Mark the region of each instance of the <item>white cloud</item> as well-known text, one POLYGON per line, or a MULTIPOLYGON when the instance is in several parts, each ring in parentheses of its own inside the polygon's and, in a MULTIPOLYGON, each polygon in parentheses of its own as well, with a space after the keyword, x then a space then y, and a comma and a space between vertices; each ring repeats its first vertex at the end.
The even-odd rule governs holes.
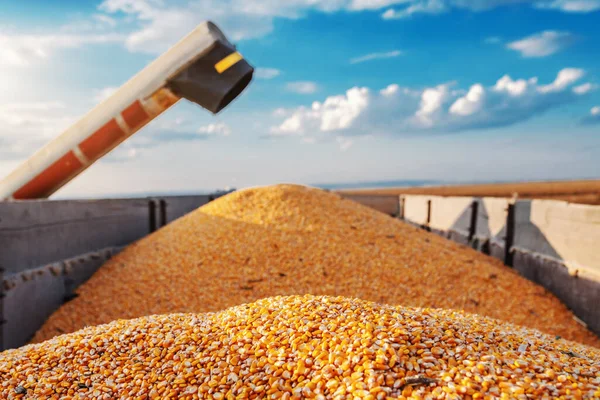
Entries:
POLYGON ((593 125, 600 124, 600 106, 594 106, 590 111, 590 113, 587 117, 583 118, 582 123, 586 125, 593 125))
POLYGON ((448 101, 449 95, 449 85, 444 84, 433 88, 427 88, 422 93, 419 108, 416 112, 415 115, 416 120, 425 127, 432 127, 439 114, 442 110, 442 106, 448 101))
POLYGON ((101 11, 111 14, 124 14, 136 23, 134 29, 128 36, 126 40, 126 47, 133 52, 142 52, 156 54, 163 52, 191 31, 200 23, 206 20, 215 21, 225 32, 232 41, 261 37, 271 32, 273 27, 273 19, 277 17, 296 18, 300 16, 299 12, 312 7, 301 1, 295 1, 290 4, 274 0, 266 1, 220 0, 196 0, 185 3, 181 2, 163 2, 148 0, 106 0, 100 6, 101 11))
POLYGON ((389 6, 400 5, 402 8, 391 8, 385 11, 381 16, 385 19, 401 19, 410 17, 416 14, 428 14, 433 15, 448 12, 451 8, 464 9, 475 12, 479 12, 489 10, 497 7, 506 6, 517 4, 528 4, 541 9, 556 9, 564 12, 577 13, 583 13, 592 12, 600 9, 600 0, 492 0, 404 0, 406 1, 387 2, 389 6))
POLYGON ((29 155, 36 151, 49 140, 71 125, 78 118, 69 114, 64 104, 52 101, 52 102, 14 103, 0 105, 0 124, 3 128, 0 132, 0 159, 17 159, 29 155))
MULTIPOLYGON (((541 0, 536 3, 531 0, 286 0, 199 0, 181 1, 141 0, 106 0, 98 7, 103 16, 108 15, 122 22, 131 29, 126 41, 126 46, 130 51, 156 54, 164 51, 205 20, 214 20, 233 41, 262 37, 272 32, 275 18, 299 19, 313 11, 325 12, 348 11, 353 12, 386 10, 382 17, 386 19, 406 18, 418 13, 427 14, 440 14, 455 8, 478 12, 501 6, 521 3, 540 6, 553 6, 554 2, 549 0, 541 0)), ((558 8, 566 11, 575 7, 572 5, 558 8)))
POLYGON ((254 76, 258 79, 268 80, 273 79, 281 75, 281 71, 277 69, 273 68, 256 68, 254 76))
POLYGON ((101 33, 116 27, 117 25, 117 20, 109 15, 103 14, 94 14, 88 17, 76 19, 60 27, 59 30, 62 33, 74 33, 78 34, 87 33, 101 33))
POLYGON ((537 84, 538 78, 531 78, 528 80, 521 79, 513 80, 510 76, 506 75, 499 79, 493 89, 498 92, 503 92, 510 96, 514 97, 518 97, 524 94, 530 86, 537 84))
POLYGON ((287 112, 289 111, 284 108, 280 107, 280 108, 275 109, 272 114, 275 117, 286 117, 289 113, 287 112))
POLYGON ((111 152, 103 161, 108 163, 119 162, 126 162, 137 158, 143 155, 146 151, 168 143, 172 144, 178 142, 191 142, 203 140, 208 140, 218 137, 228 137, 232 133, 231 129, 227 124, 219 122, 207 124, 198 128, 193 127, 196 122, 180 117, 167 117, 161 116, 141 132, 138 133, 111 152))
POLYGON ((369 93, 364 89, 349 90, 346 96, 329 97, 323 104, 313 103, 313 110, 322 115, 321 120, 320 129, 325 132, 330 131, 343 130, 349 128, 356 119, 368 106, 368 102, 365 97, 369 93))
POLYGON ((141 147, 153 147, 161 142, 188 141, 202 140, 220 136, 224 137, 230 136, 232 132, 230 127, 226 124, 221 122, 210 123, 197 128, 195 120, 181 117, 171 117, 167 116, 160 116, 157 120, 153 121, 143 133, 144 139, 136 143, 141 147))
POLYGON ((589 82, 583 84, 573 88, 574 93, 581 95, 586 94, 597 89, 598 85, 593 84, 589 82))
POLYGON ((341 151, 344 152, 351 148, 354 144, 354 140, 346 137, 341 136, 337 136, 336 139, 341 151))
POLYGON ((405 7, 398 9, 390 8, 381 16, 385 19, 401 19, 410 17, 416 14, 428 14, 433 15, 447 12, 453 8, 469 10, 475 12, 480 12, 502 6, 521 3, 530 3, 530 0, 408 0, 404 1, 399 1, 396 3, 405 7))
POLYGON ((107 99, 118 90, 118 87, 107 87, 102 89, 96 90, 93 99, 95 103, 100 103, 107 99))
POLYGON ((314 82, 308 81, 300 81, 296 82, 291 82, 286 85, 286 89, 289 91, 300 94, 311 94, 315 93, 318 89, 318 85, 314 82))
POLYGON ((484 103, 485 92, 485 88, 480 84, 476 84, 471 87, 466 96, 460 98, 455 101, 450 108, 449 111, 452 114, 462 116, 469 116, 474 114, 480 111, 484 103))
POLYGON ((390 9, 384 12, 382 18, 387 20, 408 18, 415 14, 421 13, 428 14, 438 14, 446 12, 448 10, 448 6, 444 0, 427 0, 425 1, 417 1, 400 10, 390 9))
POLYGON ((57 50, 79 48, 85 45, 111 43, 122 41, 123 37, 118 34, 94 34, 90 35, 82 34, 61 34, 39 35, 17 34, 8 34, 0 33, 0 65, 5 65, 21 67, 25 67, 46 59, 57 50))
MULTIPOLYGON (((46 58, 57 50, 80 47, 91 44, 112 43, 124 41, 130 51, 156 54, 165 50, 206 19, 215 20, 234 41, 264 36, 272 31, 274 18, 299 18, 312 10, 331 12, 343 10, 351 11, 380 10, 393 6, 402 7, 398 9, 388 9, 382 16, 386 19, 405 18, 417 13, 438 14, 456 8, 480 11, 504 5, 530 2, 523 0, 296 0, 289 1, 269 0, 193 0, 189 2, 165 2, 158 0, 106 0, 98 7, 102 13, 95 14, 87 20, 78 21, 61 27, 58 33, 33 35, 27 34, 0 33, 0 64, 15 66, 27 66, 46 58), (117 26, 131 29, 127 36, 115 33, 106 33, 115 30, 117 26)), ((511 47, 528 57, 537 57, 552 54, 569 44, 569 37, 560 32, 549 31, 542 34, 511 43, 511 47)), ((600 9, 600 0, 541 0, 533 4, 540 8, 552 8, 567 12, 592 12, 600 9)), ((394 57, 395 53, 382 54, 394 57)))
POLYGON ((554 54, 568 46, 574 42, 574 35, 568 32, 554 31, 544 31, 530 36, 507 44, 507 48, 520 52, 522 56, 527 58, 538 57, 545 57, 554 54))
POLYGON ((553 83, 539 87, 541 93, 556 92, 562 91, 566 88, 582 78, 586 72, 581 69, 571 68, 567 68, 560 71, 557 77, 553 83))
POLYGON ((452 4, 455 7, 468 9, 474 11, 484 11, 492 9, 498 7, 511 5, 516 4, 530 4, 532 0, 446 0, 446 3, 452 4))
MULTIPOLYGON (((410 0, 357 0, 352 0, 345 3, 349 3, 348 9, 353 10, 377 10, 383 8, 388 7, 392 5, 405 3, 412 1, 410 0)), ((344 2, 337 1, 339 4, 343 4, 344 2)), ((335 4, 335 0, 330 3, 335 4)))
POLYGON ((560 10, 564 12, 575 13, 587 13, 595 11, 600 10, 600 0, 553 0, 551 1, 541 1, 537 3, 537 7, 540 8, 555 9, 560 10))
POLYGON ((214 123, 203 126, 198 129, 198 133, 202 136, 231 136, 231 130, 229 126, 224 123, 214 123))
POLYGON ((103 14, 95 14, 94 16, 93 14, 93 19, 98 23, 97 27, 107 27, 105 26, 111 27, 115 27, 117 23, 117 21, 113 18, 107 15, 103 14))
POLYGON ((1 135, 5 139, 10 137, 17 138, 20 136, 25 136, 39 138, 46 138, 57 132, 58 129, 66 127, 65 123, 73 119, 65 116, 65 106, 59 102, 39 102, 37 103, 15 103, 0 105, 0 123, 3 127, 1 135))
POLYGON ((475 84, 467 91, 451 89, 454 83, 448 83, 418 90, 391 85, 379 91, 356 87, 349 89, 345 94, 329 97, 323 102, 315 102, 309 107, 302 107, 284 111, 280 110, 277 114, 283 121, 271 129, 272 136, 300 136, 304 138, 335 133, 335 137, 371 134, 403 134, 419 132, 448 132, 509 126, 529 119, 566 104, 576 101, 581 93, 571 87, 584 76, 584 70, 568 68, 560 71, 553 82, 545 85, 539 84, 537 78, 513 80, 508 74, 501 78, 491 87, 475 84))
POLYGON ((327 98, 324 103, 314 102, 310 108, 302 107, 296 110, 280 125, 272 129, 273 135, 304 135, 312 131, 319 132, 339 131, 348 129, 353 126, 355 121, 365 110, 368 107, 370 94, 368 88, 355 88, 349 89, 345 95, 334 96, 327 98))
POLYGON ((397 93, 400 89, 400 86, 396 84, 392 84, 387 87, 381 90, 381 94, 384 96, 392 96, 397 93))
POLYGON ((135 159, 139 157, 142 153, 141 149, 136 147, 130 140, 130 139, 112 150, 109 154, 105 155, 101 160, 102 163, 127 162, 135 159))
POLYGON ((398 57, 403 54, 401 50, 395 50, 387 52, 381 52, 373 53, 358 57, 351 59, 349 63, 354 64, 361 63, 374 60, 382 59, 386 59, 398 57))

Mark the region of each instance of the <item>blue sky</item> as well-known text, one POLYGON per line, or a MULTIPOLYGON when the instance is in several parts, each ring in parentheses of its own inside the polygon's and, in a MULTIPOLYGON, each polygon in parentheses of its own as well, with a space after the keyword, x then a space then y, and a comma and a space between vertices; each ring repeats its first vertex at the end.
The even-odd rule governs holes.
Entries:
POLYGON ((180 103, 64 188, 60 196, 98 196, 115 193, 200 191, 229 186, 239 187, 280 182, 317 183, 417 179, 456 181, 595 178, 600 176, 600 0, 290 0, 216 0, 162 1, 156 0, 36 1, 0 3, 0 137, 0 175, 4 175, 100 101, 206 18, 216 22, 257 69, 257 77, 242 97, 217 117, 191 104, 180 103))

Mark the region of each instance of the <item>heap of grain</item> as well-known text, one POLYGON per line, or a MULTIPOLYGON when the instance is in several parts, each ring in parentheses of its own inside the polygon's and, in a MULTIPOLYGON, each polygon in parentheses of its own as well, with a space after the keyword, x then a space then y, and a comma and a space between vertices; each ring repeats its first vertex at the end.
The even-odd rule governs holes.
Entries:
POLYGON ((312 294, 355 297, 387 304, 464 310, 534 328, 569 339, 598 346, 598 338, 575 321, 571 312, 551 294, 489 257, 408 225, 331 193, 299 186, 282 185, 240 191, 214 201, 131 246, 109 262, 78 290, 79 297, 66 304, 54 314, 36 336, 35 342, 88 326, 107 323, 120 318, 133 318, 155 314, 214 311, 271 296, 312 294))
POLYGON ((457 399, 598 398, 600 394, 600 351, 495 320, 458 312, 388 306, 357 300, 310 296, 266 299, 213 314, 176 314, 116 322, 57 337, 42 344, 32 345, 0 354, 0 394, 3 399, 35 398, 86 399, 194 399, 203 398, 226 399, 246 398, 385 399, 457 399))

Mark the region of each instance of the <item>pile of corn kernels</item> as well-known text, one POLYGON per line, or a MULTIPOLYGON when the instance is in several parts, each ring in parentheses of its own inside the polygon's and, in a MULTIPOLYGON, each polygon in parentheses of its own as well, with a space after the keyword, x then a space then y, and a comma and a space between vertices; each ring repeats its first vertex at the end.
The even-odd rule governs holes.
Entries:
POLYGON ((2 399, 197 399, 202 398, 225 399, 251 398, 288 399, 392 399, 517 399, 600 398, 600 351, 499 321, 459 312, 380 305, 360 300, 306 295, 271 298, 209 314, 177 314, 145 317, 127 321, 122 320, 60 336, 42 344, 30 345, 0 354, 0 393, 2 399))
POLYGON ((461 310, 503 320, 590 345, 600 346, 598 338, 575 320, 572 313, 555 297, 543 288, 523 278, 500 262, 470 249, 413 227, 332 193, 296 185, 279 185, 240 191, 216 200, 132 245, 110 261, 77 291, 79 296, 54 313, 33 340, 41 341, 86 327, 107 323, 120 318, 133 318, 156 314, 220 311, 226 308, 268 297, 309 294, 354 297, 386 304, 461 310))

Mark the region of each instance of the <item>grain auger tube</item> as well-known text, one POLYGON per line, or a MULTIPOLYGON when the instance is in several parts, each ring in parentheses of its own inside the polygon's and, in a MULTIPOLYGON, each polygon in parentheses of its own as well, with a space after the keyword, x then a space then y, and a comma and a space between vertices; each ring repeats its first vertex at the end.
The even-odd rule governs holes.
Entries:
POLYGON ((47 198, 170 107, 183 98, 198 104, 216 115, 243 92, 252 79, 254 69, 227 39, 217 26, 210 22, 204 22, 187 36, 118 89, 114 94, 93 109, 59 136, 36 153, 0 182, 0 200, 42 199, 47 198))

